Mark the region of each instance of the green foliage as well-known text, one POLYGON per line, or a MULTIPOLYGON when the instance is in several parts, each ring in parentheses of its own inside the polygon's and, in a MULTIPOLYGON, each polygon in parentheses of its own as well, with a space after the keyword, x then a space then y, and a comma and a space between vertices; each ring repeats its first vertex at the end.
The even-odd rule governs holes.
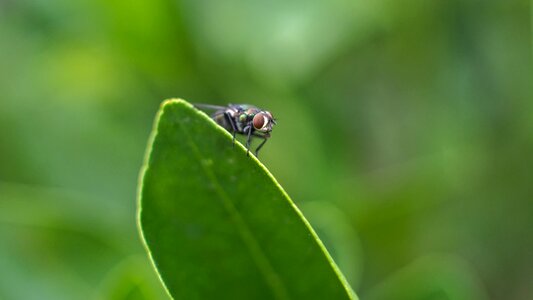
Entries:
POLYGON ((452 256, 434 255, 420 258, 404 268, 398 271, 375 287, 370 294, 365 295, 365 299, 370 300, 384 300, 439 299, 470 300, 483 300, 488 299, 488 296, 481 286, 479 280, 474 276, 470 265, 462 260, 452 256))
POLYGON ((143 254, 129 255, 133 252, 140 250, 137 242, 122 224, 124 220, 115 212, 121 208, 112 202, 95 204, 95 199, 59 189, 45 188, 16 184, 0 183, 0 279, 0 299, 36 299, 140 299, 133 296, 137 293, 141 295, 141 299, 169 299, 161 288, 148 260, 143 254))
MULTIPOLYGON (((533 168, 533 100, 531 57, 531 1, 418 1, 303 1, 212 1, 178 0, 130 1, 0 0, 0 248, 0 300, 89 299, 98 294, 101 299, 168 299, 139 240, 135 219, 138 173, 153 119, 162 99, 176 95, 210 104, 249 103, 271 110, 279 121, 260 158, 300 207, 359 297, 386 298, 401 293, 408 299, 431 278, 442 278, 434 262, 419 258, 440 254, 467 262, 470 268, 454 268, 456 278, 469 278, 492 299, 533 300, 532 238, 533 218, 531 172, 533 168)), ((458 285, 452 280, 436 280, 431 286, 457 291, 450 295, 469 295, 472 284, 458 285)))
POLYGON ((183 100, 169 100, 164 103, 157 120, 141 185, 139 211, 141 231, 153 261, 170 294, 177 299, 356 299, 354 295, 316 235, 302 215, 264 166, 253 156, 246 156, 246 151, 240 143, 231 148, 232 136, 208 117, 183 100))

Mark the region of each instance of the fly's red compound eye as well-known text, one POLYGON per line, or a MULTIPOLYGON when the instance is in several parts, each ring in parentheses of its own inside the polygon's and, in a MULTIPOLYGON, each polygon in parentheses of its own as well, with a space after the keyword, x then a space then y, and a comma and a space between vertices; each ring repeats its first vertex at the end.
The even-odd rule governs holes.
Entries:
POLYGON ((253 125, 256 130, 262 130, 268 124, 268 120, 265 114, 263 113, 259 113, 255 115, 253 119, 253 125))

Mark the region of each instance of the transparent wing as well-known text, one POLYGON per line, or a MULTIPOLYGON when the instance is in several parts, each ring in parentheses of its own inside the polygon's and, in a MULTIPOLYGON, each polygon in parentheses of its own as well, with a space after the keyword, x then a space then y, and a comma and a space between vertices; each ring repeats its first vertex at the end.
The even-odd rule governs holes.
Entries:
POLYGON ((213 110, 223 110, 227 108, 228 107, 223 106, 207 104, 199 103, 193 103, 193 106, 200 109, 213 110))

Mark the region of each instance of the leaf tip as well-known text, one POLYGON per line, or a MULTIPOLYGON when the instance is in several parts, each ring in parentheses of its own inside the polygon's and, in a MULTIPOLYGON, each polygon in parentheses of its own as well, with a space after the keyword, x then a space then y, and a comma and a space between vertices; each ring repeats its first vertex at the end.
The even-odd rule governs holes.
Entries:
POLYGON ((160 109, 163 110, 167 109, 173 106, 180 105, 188 106, 189 107, 193 107, 193 105, 185 100, 180 98, 171 98, 164 100, 161 105, 160 109))

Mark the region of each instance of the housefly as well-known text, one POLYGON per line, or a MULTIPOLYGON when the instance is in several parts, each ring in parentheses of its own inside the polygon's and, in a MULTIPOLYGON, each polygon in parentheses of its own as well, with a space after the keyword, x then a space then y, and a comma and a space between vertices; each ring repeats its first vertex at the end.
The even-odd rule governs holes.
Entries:
POLYGON ((233 135, 233 144, 237 133, 247 137, 246 143, 247 155, 249 155, 249 151, 252 139, 253 138, 259 138, 263 140, 255 150, 255 154, 257 157, 259 151, 270 137, 270 133, 276 122, 273 116, 270 112, 248 104, 230 104, 227 106, 221 106, 205 104, 195 104, 195 107, 202 109, 209 109, 214 110, 211 117, 215 122, 224 128, 233 135))

